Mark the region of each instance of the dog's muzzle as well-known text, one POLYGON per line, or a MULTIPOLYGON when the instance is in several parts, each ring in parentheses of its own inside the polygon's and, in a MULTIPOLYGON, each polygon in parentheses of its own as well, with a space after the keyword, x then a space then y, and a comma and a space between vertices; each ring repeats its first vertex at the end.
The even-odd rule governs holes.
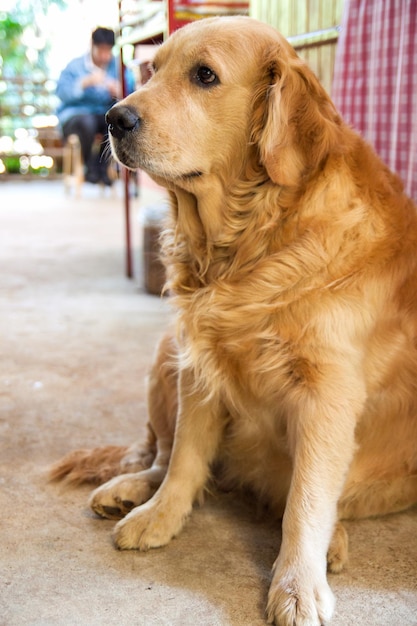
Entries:
POLYGON ((117 139, 122 139, 126 134, 137 130, 140 124, 140 119, 136 111, 132 107, 120 105, 115 105, 107 112, 105 118, 111 135, 117 139))

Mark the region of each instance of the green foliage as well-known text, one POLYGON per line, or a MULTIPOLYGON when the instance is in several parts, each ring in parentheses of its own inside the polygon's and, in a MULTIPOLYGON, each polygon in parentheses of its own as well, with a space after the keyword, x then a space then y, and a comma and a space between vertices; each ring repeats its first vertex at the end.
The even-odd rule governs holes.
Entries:
MULTIPOLYGON (((65 8, 68 0, 15 0, 7 11, 0 10, 0 136, 14 137, 17 129, 29 129, 34 127, 34 119, 39 112, 48 116, 55 108, 53 93, 48 86, 48 57, 49 47, 48 34, 45 29, 48 14, 52 7, 65 8)), ((19 166, 12 161, 9 166, 13 169, 19 166)))
POLYGON ((21 42, 21 37, 23 33, 23 25, 9 15, 4 13, 0 13, 0 72, 5 74, 10 73, 14 74, 21 73, 27 62, 26 52, 24 47, 21 42))
POLYGON ((15 0, 13 7, 9 12, 0 12, 0 75, 7 77, 19 75, 30 76, 34 70, 41 70, 45 75, 48 73, 46 60, 49 47, 48 41, 43 37, 42 28, 42 18, 47 15, 51 5, 55 5, 62 9, 66 7, 68 0, 15 0), (30 32, 33 38, 38 38, 39 42, 34 48, 25 44, 25 36, 30 32))

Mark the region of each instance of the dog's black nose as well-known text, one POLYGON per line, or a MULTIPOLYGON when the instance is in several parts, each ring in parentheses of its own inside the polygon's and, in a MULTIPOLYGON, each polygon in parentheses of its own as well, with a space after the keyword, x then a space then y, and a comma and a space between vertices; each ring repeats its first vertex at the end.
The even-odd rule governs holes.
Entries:
POLYGON ((106 114, 106 122, 110 132, 115 138, 120 139, 127 133, 136 129, 139 125, 140 119, 136 111, 132 107, 126 106, 114 105, 106 114))

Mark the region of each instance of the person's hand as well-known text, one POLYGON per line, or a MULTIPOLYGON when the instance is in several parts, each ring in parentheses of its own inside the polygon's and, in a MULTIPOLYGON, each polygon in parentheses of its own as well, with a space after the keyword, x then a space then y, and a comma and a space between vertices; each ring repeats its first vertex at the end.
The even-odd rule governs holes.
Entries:
POLYGON ((106 73, 102 70, 98 69, 84 77, 81 83, 83 89, 90 87, 101 86, 105 86, 107 82, 106 73))
POLYGON ((122 90, 119 81, 109 78, 103 70, 97 70, 87 75, 83 80, 81 84, 83 89, 90 87, 95 87, 99 86, 103 87, 107 89, 111 97, 118 99, 122 97, 122 90))

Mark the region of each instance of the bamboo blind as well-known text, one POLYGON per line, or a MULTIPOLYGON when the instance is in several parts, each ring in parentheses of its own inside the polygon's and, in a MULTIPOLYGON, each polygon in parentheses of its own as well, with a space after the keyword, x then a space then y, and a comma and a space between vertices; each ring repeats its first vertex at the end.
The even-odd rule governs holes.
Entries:
POLYGON ((292 0, 252 0, 250 6, 250 15, 277 28, 290 42, 294 46, 298 53, 309 65, 319 78, 326 89, 330 94, 332 82, 336 47, 343 6, 343 0, 300 0, 296 2, 292 0))

